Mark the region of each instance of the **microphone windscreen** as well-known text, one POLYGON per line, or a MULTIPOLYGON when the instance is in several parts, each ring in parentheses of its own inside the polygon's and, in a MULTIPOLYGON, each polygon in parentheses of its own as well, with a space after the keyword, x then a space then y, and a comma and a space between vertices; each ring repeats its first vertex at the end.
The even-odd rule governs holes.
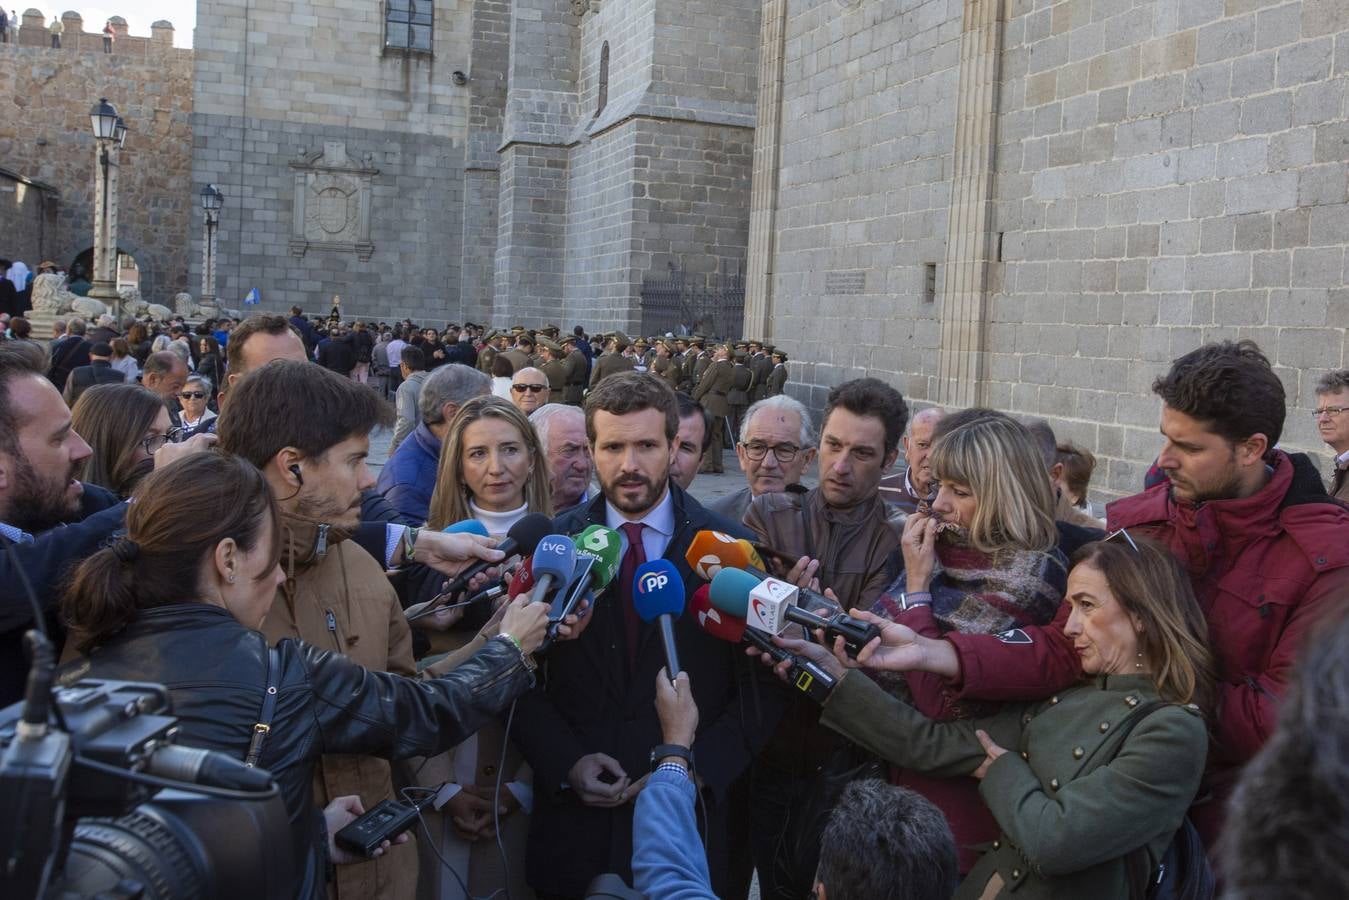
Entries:
POLYGON ((696 533, 686 553, 686 563, 701 578, 710 582, 722 568, 739 568, 754 564, 747 549, 748 544, 723 533, 709 530, 704 530, 696 533))
POLYGON ((575 537, 574 542, 578 553, 594 556, 597 562, 591 572, 591 582, 595 591, 601 590, 611 582, 617 573, 621 560, 621 543, 619 533, 602 525, 592 524, 575 537))
POLYGON ((709 595, 710 585, 700 585, 688 603, 699 625, 705 632, 719 639, 734 643, 740 643, 746 628, 744 619, 719 610, 712 606, 709 595))
POLYGON ((532 573, 532 559, 526 558, 516 570, 509 587, 508 592, 509 599, 513 599, 521 594, 531 591, 534 585, 534 581, 532 573))
POLYGON ((537 583, 545 576, 551 576, 555 585, 563 585, 570 580, 574 567, 576 549, 570 536, 561 534, 548 534, 538 541, 532 557, 532 570, 534 579, 537 583))
POLYGON ((762 571, 766 571, 766 567, 763 558, 754 544, 749 541, 741 538, 738 543, 744 551, 748 564, 762 571))
POLYGON ((715 575, 710 584, 709 598, 713 607, 744 619, 747 615, 749 593, 761 582, 752 575, 739 569, 723 568, 715 575))
POLYGON ((682 615, 685 604, 685 593, 682 578, 672 563, 664 559, 655 559, 642 564, 635 572, 632 591, 634 607, 642 621, 651 622, 665 613, 676 617, 682 615))
POLYGON ((540 541, 552 532, 552 521, 546 516, 539 513, 529 513, 519 520, 507 531, 507 538, 515 542, 516 546, 516 552, 525 557, 532 555, 540 541))
POLYGON ((484 537, 489 537, 490 535, 487 529, 482 523, 475 519, 468 519, 445 526, 442 530, 443 533, 464 533, 478 535, 484 537))

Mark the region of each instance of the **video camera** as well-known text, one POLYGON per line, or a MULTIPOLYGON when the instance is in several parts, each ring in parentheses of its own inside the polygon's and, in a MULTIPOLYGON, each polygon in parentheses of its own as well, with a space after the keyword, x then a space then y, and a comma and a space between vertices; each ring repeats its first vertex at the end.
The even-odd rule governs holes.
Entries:
POLYGON ((44 636, 32 631, 26 635, 33 661, 26 699, 0 711, 0 794, 6 814, 0 817, 0 895, 11 900, 92 897, 126 900, 170 898, 292 898, 299 875, 286 808, 269 774, 218 752, 176 745, 178 722, 170 713, 168 690, 157 684, 89 679, 52 690, 52 649, 44 636))

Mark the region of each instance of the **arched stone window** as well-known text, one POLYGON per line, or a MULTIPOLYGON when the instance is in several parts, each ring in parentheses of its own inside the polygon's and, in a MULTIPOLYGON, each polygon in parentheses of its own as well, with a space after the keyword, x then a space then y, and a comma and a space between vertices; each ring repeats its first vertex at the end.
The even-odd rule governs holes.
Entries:
POLYGON ((609 44, 606 40, 602 45, 600 57, 598 83, 598 97, 596 110, 594 115, 598 117, 603 111, 607 103, 610 54, 609 44))

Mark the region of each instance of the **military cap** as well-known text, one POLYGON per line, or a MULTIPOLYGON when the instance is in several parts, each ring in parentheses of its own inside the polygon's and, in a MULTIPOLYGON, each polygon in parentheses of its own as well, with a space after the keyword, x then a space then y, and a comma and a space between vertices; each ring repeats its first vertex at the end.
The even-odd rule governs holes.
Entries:
POLYGON ((570 343, 573 344, 577 343, 580 339, 579 337, 573 334, 566 334, 561 336, 558 342, 560 346, 564 346, 570 343))
POLYGON ((485 341, 489 342, 493 340, 498 336, 499 332, 495 329, 491 329, 485 334, 484 339, 485 341))
POLYGON ((560 327, 558 325, 550 323, 545 325, 540 331, 550 336, 555 335, 560 331, 560 327))
POLYGON ((535 344, 535 340, 527 331, 523 331, 517 335, 517 342, 528 344, 532 346, 535 344))
POLYGON ((631 341, 627 335, 619 330, 612 333, 612 337, 616 342, 618 349, 622 350, 630 345, 631 341))
POLYGON ((676 354, 678 351, 673 341, 666 339, 661 339, 658 343, 666 349, 672 355, 676 354))
POLYGON ((745 361, 748 357, 748 353, 744 350, 736 349, 733 354, 735 361, 745 361))
POLYGON ((510 326, 510 332, 517 333, 523 332, 526 330, 524 326, 519 324, 510 326))

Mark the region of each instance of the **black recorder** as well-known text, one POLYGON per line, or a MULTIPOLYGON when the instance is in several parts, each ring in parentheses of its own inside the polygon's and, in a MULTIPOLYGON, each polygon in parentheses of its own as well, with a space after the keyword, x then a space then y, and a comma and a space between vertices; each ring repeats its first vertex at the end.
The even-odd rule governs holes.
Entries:
POLYGON ((418 820, 421 810, 431 803, 435 795, 431 793, 414 805, 386 799, 337 832, 334 839, 338 846, 350 852, 369 858, 379 849, 386 840, 390 841, 414 826, 418 820))

